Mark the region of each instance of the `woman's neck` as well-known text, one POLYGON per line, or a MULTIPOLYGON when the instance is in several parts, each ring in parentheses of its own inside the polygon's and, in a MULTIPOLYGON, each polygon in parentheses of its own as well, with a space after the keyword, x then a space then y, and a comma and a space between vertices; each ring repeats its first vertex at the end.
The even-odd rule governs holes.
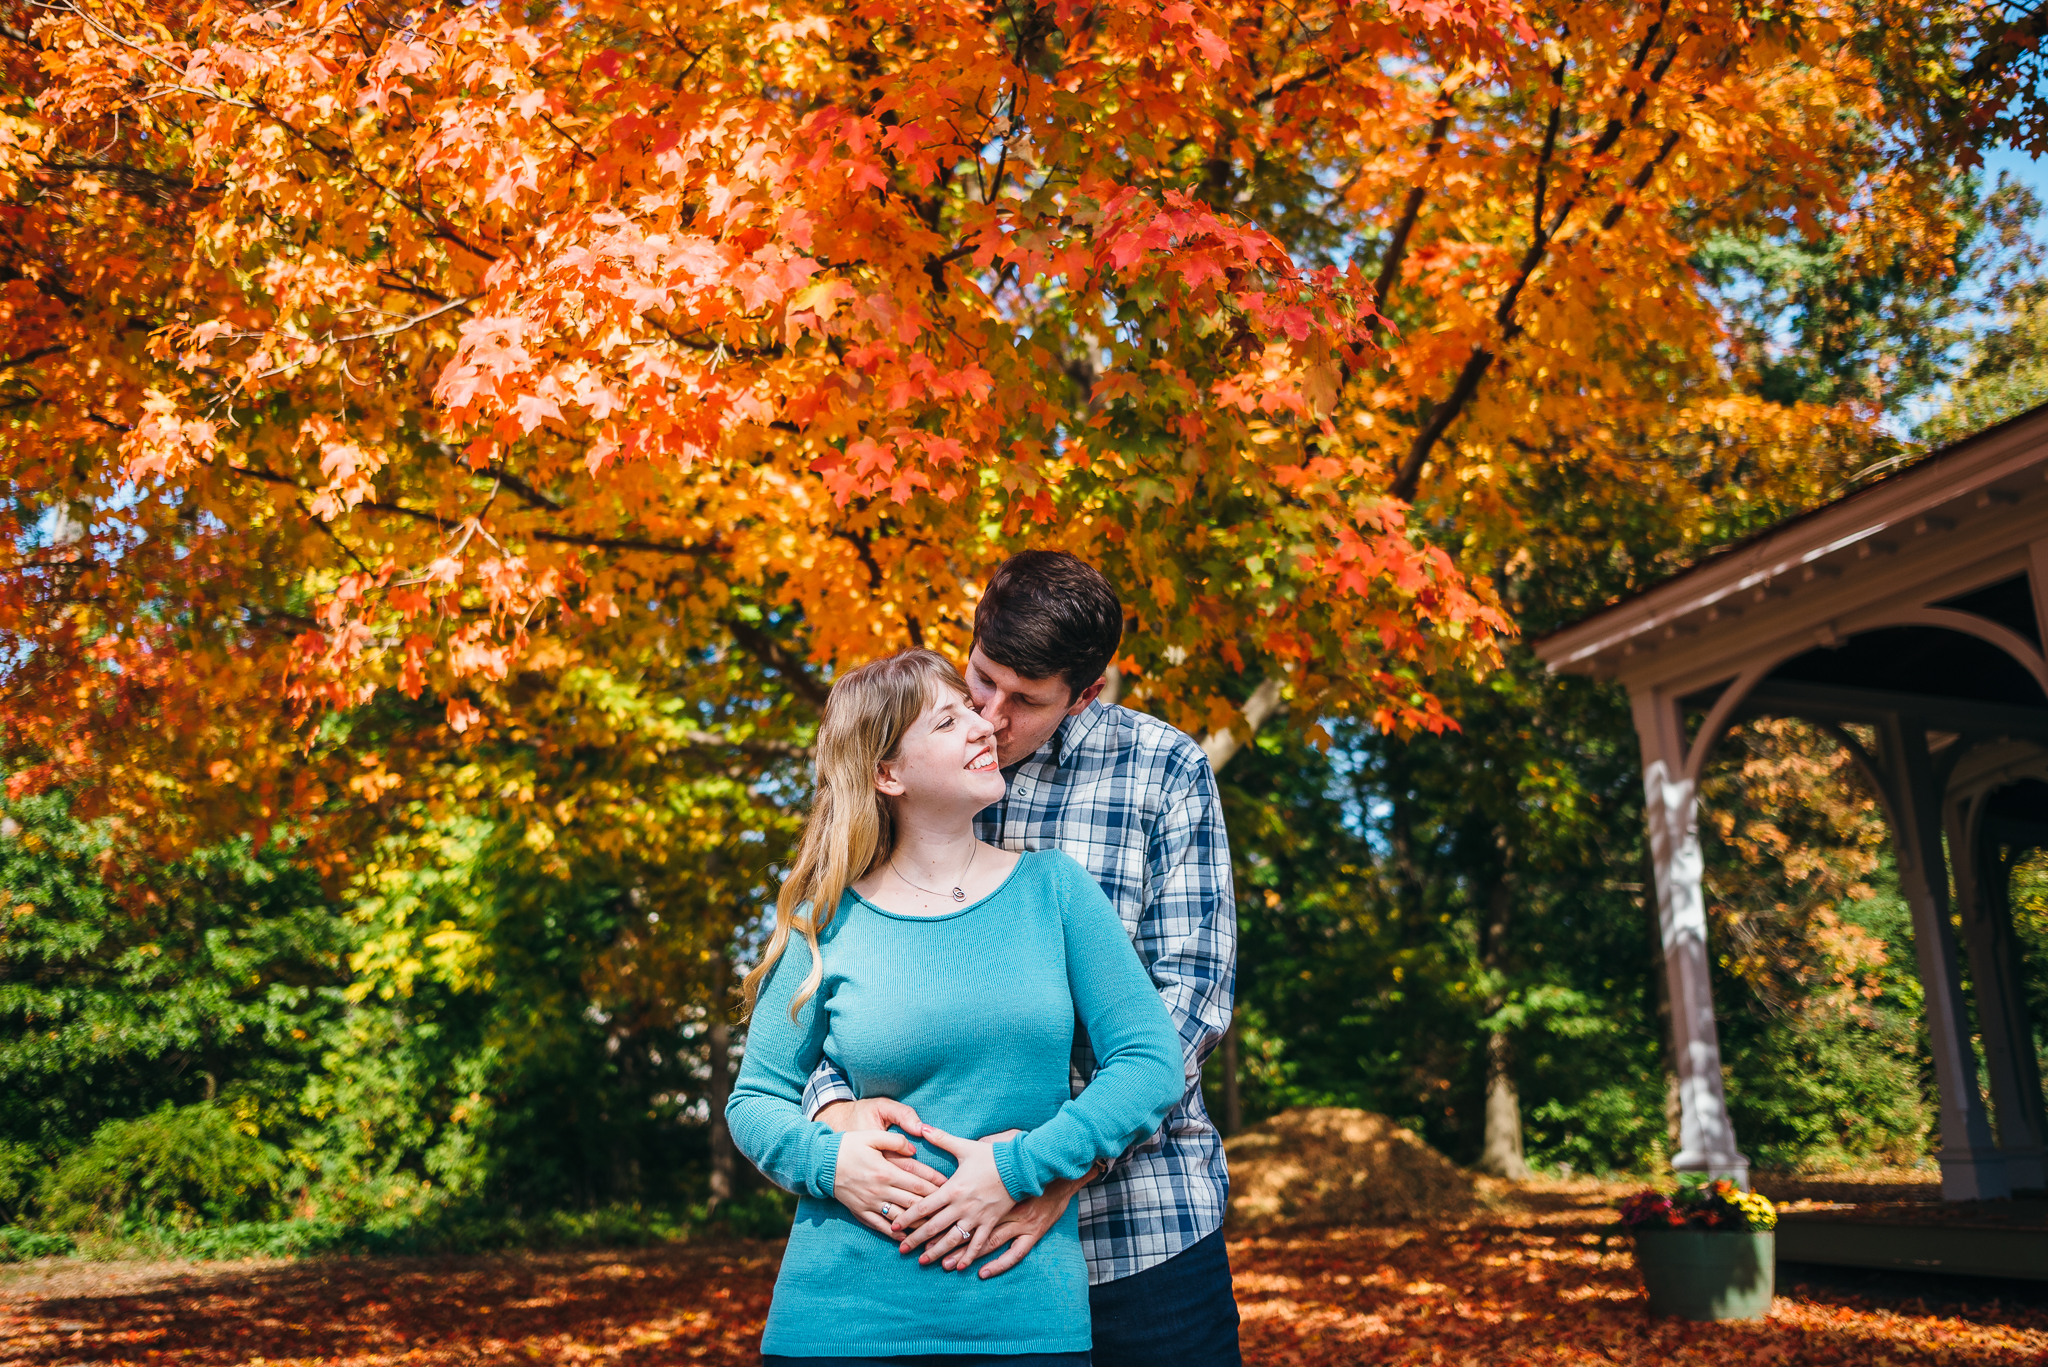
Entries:
POLYGON ((945 879, 959 880, 978 843, 974 833, 971 815, 906 812, 899 810, 896 814, 896 842, 889 858, 914 879, 934 885, 945 879))
POLYGON ((890 913, 914 917, 946 916, 994 892, 1016 865, 1019 855, 977 842, 973 832, 971 814, 904 811, 900 806, 894 814, 895 845, 888 858, 875 865, 854 885, 857 892, 890 913))

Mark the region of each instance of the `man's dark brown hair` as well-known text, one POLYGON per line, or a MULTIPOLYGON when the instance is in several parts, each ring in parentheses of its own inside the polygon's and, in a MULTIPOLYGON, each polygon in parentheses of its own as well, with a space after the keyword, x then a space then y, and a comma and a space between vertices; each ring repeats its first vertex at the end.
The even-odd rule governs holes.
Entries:
POLYGON ((974 622, 975 643, 987 658, 1030 680, 1060 677, 1069 688, 1069 701, 1100 677, 1115 654, 1123 631, 1123 610, 1115 592, 1101 573, 1074 555, 1060 551, 1025 551, 1012 556, 998 568, 977 606, 974 622))

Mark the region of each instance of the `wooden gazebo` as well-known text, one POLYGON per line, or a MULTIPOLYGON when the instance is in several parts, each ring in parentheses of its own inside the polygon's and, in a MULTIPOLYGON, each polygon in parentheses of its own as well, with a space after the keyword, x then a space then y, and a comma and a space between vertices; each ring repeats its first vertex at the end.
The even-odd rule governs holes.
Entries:
POLYGON ((1548 668, 1616 680, 1629 690, 1639 735, 1681 1105, 1679 1169, 1748 1178, 1724 1099, 1703 900, 1696 785, 1710 749, 1734 722, 1758 716, 1799 717, 1826 729, 1851 752, 1883 800, 1912 923, 1940 1101, 1942 1195, 1949 1200, 1989 1199, 2044 1186, 2044 1114, 2041 1081, 2006 890, 2014 858, 2048 840, 2048 406, 1935 453, 1535 643, 1548 668), (1966 952, 1975 1007, 1963 997, 1962 953, 1966 952))

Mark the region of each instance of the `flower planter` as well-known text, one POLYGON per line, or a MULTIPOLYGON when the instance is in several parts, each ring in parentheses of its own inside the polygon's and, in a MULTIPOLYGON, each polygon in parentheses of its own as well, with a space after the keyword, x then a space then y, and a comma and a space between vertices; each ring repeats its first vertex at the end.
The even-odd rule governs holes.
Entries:
POLYGON ((1775 1233, 1693 1228, 1639 1228, 1634 1231, 1637 1266, 1644 1279, 1652 1315, 1674 1315, 1697 1321, 1761 1319, 1769 1310, 1774 1296, 1775 1233))

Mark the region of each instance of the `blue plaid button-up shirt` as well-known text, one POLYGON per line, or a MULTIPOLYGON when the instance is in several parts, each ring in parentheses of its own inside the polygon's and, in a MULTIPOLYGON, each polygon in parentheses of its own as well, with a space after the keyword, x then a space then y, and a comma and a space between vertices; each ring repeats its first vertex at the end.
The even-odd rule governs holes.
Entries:
MULTIPOLYGON (((1064 721, 1047 744, 1009 771, 1009 794, 977 818, 977 834, 1008 851, 1064 850, 1094 875, 1123 920, 1182 1037, 1186 1091, 1159 1131, 1121 1156, 1104 1177, 1079 1192, 1081 1236, 1092 1285, 1123 1278, 1164 1262, 1221 1227, 1229 1183, 1220 1137, 1203 1104, 1200 1068, 1229 1026, 1234 992, 1236 921, 1230 856, 1217 786, 1207 758, 1193 739, 1156 718, 1124 708, 1095 703, 1064 721)), ((806 1115, 855 1094, 828 1061, 811 1078, 804 1100, 806 1115)), ((1094 1072, 1094 1058, 1077 1023, 1073 1081, 1076 1092, 1094 1072)))

